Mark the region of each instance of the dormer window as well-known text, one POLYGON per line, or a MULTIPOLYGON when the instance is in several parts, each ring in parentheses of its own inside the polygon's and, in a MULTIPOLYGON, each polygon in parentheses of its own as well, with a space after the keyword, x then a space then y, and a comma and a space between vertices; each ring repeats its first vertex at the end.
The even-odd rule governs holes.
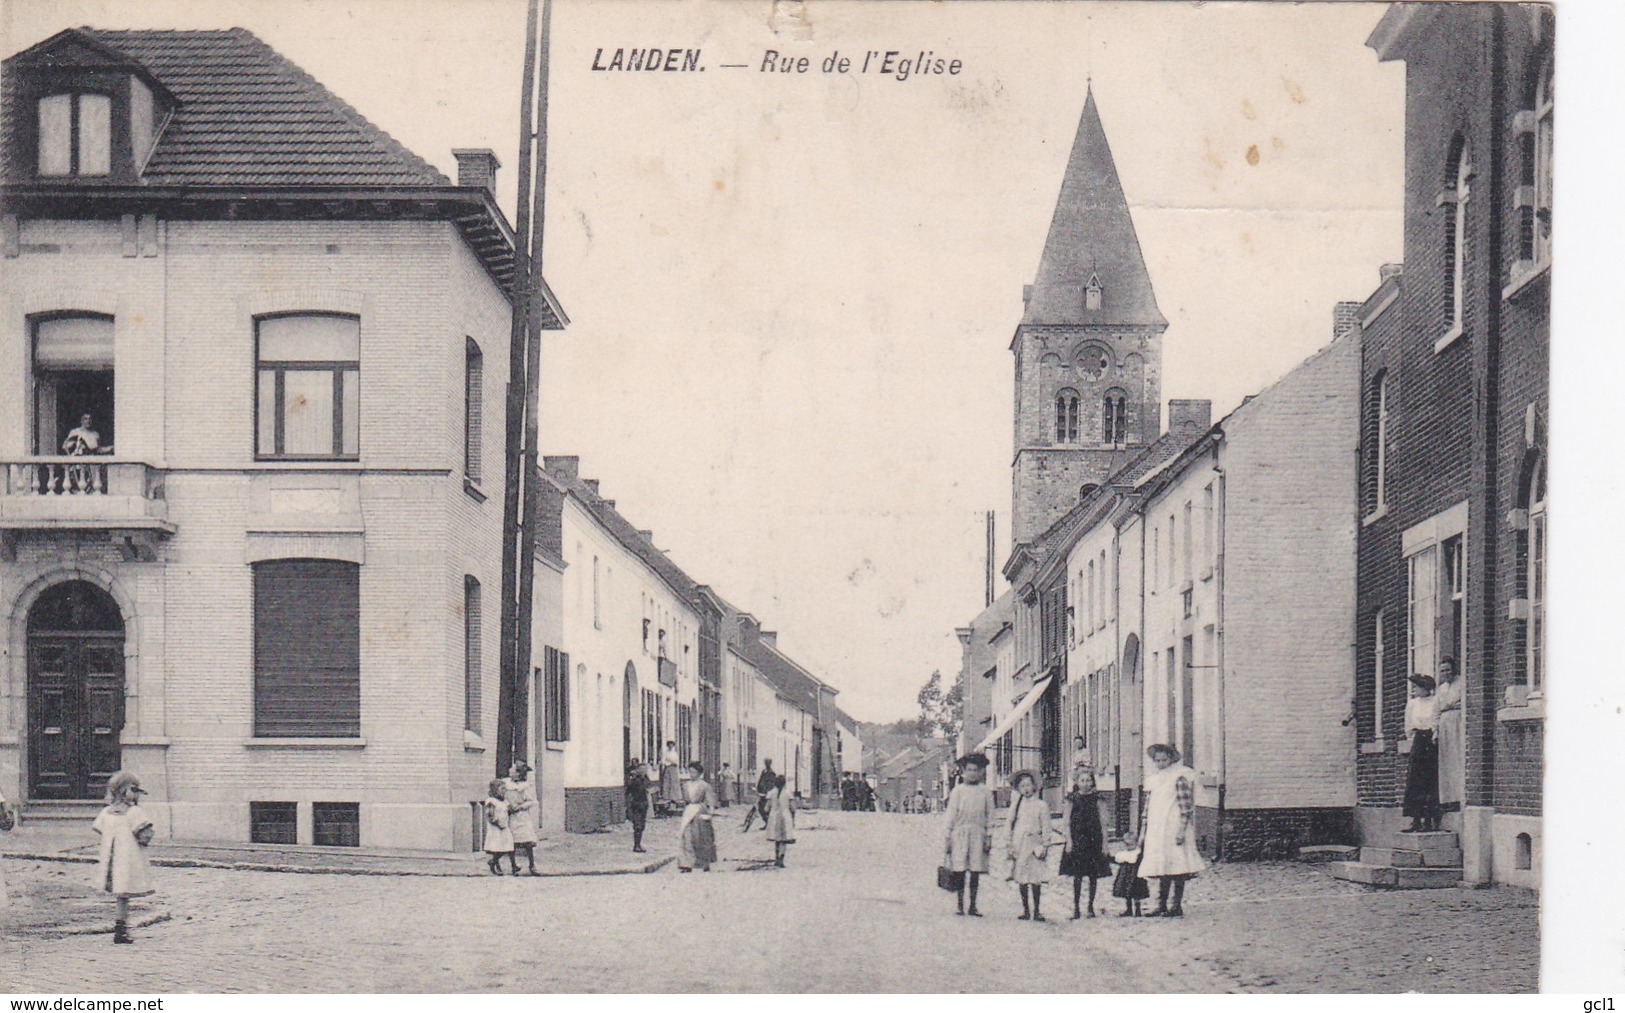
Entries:
POLYGON ((111 172, 112 128, 112 100, 106 95, 88 92, 62 92, 42 97, 38 102, 38 174, 45 177, 106 176, 111 172))
POLYGON ((1085 309, 1090 310, 1099 310, 1101 306, 1102 290, 1100 281, 1097 275, 1092 274, 1086 286, 1085 293, 1085 309))

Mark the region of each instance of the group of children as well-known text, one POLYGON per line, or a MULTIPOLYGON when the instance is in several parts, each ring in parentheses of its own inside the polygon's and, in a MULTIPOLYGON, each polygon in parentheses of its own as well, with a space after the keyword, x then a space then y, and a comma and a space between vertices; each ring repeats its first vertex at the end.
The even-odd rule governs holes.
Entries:
MULTIPOLYGON (((1122 916, 1139 916, 1150 887, 1139 874, 1142 851, 1134 834, 1107 860, 1093 770, 1085 761, 1074 768, 1073 785, 1067 797, 1067 833, 1059 872, 1073 881, 1073 918, 1094 917, 1098 881, 1112 874, 1111 861, 1118 863, 1111 894, 1125 902, 1122 916), (1083 906, 1083 885, 1088 881, 1088 909, 1083 906)), ((957 915, 982 916, 977 906, 980 877, 989 872, 993 840, 994 804, 984 778, 989 761, 984 754, 974 753, 960 759, 960 777, 949 796, 941 884, 957 894, 957 915)), ((1017 884, 1022 906, 1021 920, 1046 921, 1042 911, 1043 884, 1049 879, 1047 860, 1051 844, 1049 808, 1038 795, 1038 780, 1031 771, 1019 771, 1010 778, 1015 795, 1005 830, 1005 878, 1017 884)))
POLYGON ((488 868, 492 875, 502 875, 501 858, 507 857, 511 876, 520 876, 518 857, 522 853, 527 859, 529 876, 540 876, 535 861, 535 849, 539 838, 537 812, 539 804, 534 788, 528 777, 531 767, 521 759, 512 765, 509 779, 495 778, 488 783, 488 795, 483 804, 485 823, 484 851, 489 857, 488 868))

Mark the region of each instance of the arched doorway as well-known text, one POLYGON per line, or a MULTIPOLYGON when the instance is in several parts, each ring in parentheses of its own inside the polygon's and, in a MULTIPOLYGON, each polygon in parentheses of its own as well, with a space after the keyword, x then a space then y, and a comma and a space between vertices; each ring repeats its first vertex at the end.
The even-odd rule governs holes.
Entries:
POLYGON ((124 721, 124 623, 117 604, 106 591, 84 580, 71 580, 46 589, 30 609, 27 626, 28 685, 28 795, 34 799, 94 799, 103 796, 107 780, 121 766, 120 737, 124 721))

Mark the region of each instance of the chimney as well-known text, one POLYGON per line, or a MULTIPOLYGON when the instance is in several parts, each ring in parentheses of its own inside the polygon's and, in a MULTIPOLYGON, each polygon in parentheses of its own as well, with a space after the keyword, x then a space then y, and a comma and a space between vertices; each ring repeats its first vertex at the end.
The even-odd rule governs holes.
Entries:
POLYGON ((1334 321, 1333 336, 1334 340, 1342 337, 1348 333, 1359 328, 1360 324, 1360 311, 1363 304, 1358 301, 1339 301, 1334 308, 1334 321))
POLYGON ((1391 280, 1397 279, 1402 275, 1403 269, 1403 263, 1390 263, 1382 265, 1379 269, 1379 283, 1385 283, 1391 280))
POLYGON ((462 187, 474 187, 481 188, 494 195, 495 191, 495 176, 500 163, 491 149, 480 148, 478 149, 453 149, 452 153, 457 163, 457 186, 462 187))
POLYGON ((1169 400, 1169 420, 1168 433, 1174 433, 1182 430, 1203 431, 1211 427, 1211 401, 1205 399, 1169 400))
POLYGON ((598 479, 582 479, 582 484, 592 493, 597 497, 599 494, 599 490, 600 484, 598 479))
POLYGON ((544 469, 555 478, 566 483, 574 483, 579 481, 579 457, 574 455, 564 456, 549 455, 543 458, 544 469))

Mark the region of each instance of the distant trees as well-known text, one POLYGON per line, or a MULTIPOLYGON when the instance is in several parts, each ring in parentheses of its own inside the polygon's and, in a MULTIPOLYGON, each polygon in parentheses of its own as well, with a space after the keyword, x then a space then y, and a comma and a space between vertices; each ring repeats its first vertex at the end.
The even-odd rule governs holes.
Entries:
POLYGON ((960 686, 957 679, 946 692, 942 686, 942 676, 940 670, 935 670, 916 696, 920 711, 917 721, 921 736, 939 735, 951 741, 956 739, 961 728, 963 703, 960 686))

